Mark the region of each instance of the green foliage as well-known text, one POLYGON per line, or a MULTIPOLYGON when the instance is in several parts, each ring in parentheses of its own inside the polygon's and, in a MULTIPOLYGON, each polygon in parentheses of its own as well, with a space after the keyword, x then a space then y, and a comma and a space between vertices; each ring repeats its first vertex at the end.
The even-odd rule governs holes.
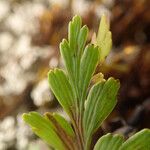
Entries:
POLYGON ((83 119, 83 127, 85 135, 86 141, 86 147, 89 147, 89 141, 92 136, 92 135, 101 124, 111 112, 116 104, 116 97, 119 86, 119 85, 118 81, 117 81, 112 78, 110 78, 106 81, 105 81, 95 84, 90 91, 88 96, 83 119))
POLYGON ((123 143, 119 150, 150 150, 150 130, 148 129, 143 129, 143 130, 130 137, 127 141, 123 143))
POLYGON ((73 114, 72 115, 73 111, 72 113, 74 106, 75 108, 74 103, 75 97, 70 84, 67 78, 67 77, 63 71, 59 69, 53 69, 55 70, 51 70, 48 74, 48 79, 51 90, 52 90, 59 102, 67 113, 68 113, 68 114, 71 118, 73 114))
MULTIPOLYGON (((108 80, 103 79, 103 74, 99 73, 94 75, 98 63, 102 62, 108 54, 111 48, 112 43, 111 34, 109 30, 109 26, 106 20, 106 16, 103 16, 100 25, 96 41, 95 41, 94 45, 90 43, 86 45, 86 42, 88 34, 88 30, 87 26, 82 26, 82 21, 79 16, 75 16, 69 24, 68 40, 64 39, 62 41, 60 44, 60 52, 64 62, 65 66, 65 71, 58 69, 54 69, 49 71, 48 76, 48 80, 50 87, 60 104, 66 112, 70 118, 71 124, 67 121, 60 115, 56 113, 47 113, 43 116, 42 116, 35 112, 31 112, 23 115, 24 121, 31 126, 33 132, 55 149, 60 150, 90 150, 91 148, 92 136, 115 107, 117 100, 117 94, 120 86, 119 81, 112 78, 106 79, 108 80)), ((122 136, 109 134, 103 136, 99 139, 94 147, 94 150, 131 150, 135 149, 140 150, 146 150, 150 149, 149 145, 150 141, 150 130, 146 129, 134 135, 126 141, 124 142, 122 136)))
POLYGON ((94 150, 119 150, 120 147, 124 141, 122 136, 118 135, 113 135, 109 133, 106 135, 105 135, 98 140, 94 148, 94 150))
POLYGON ((50 121, 47 119, 38 114, 39 113, 33 112, 28 113, 30 114, 24 114, 23 117, 24 121, 30 125, 34 133, 44 140, 47 143, 52 146, 56 148, 56 149, 65 150, 65 148, 63 142, 58 135, 56 129, 55 125, 50 121))

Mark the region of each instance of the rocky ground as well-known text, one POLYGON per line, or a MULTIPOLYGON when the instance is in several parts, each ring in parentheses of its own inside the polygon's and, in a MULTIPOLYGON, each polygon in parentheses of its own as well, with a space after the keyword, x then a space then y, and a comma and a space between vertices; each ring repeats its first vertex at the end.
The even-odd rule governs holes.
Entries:
POLYGON ((49 89, 46 77, 47 71, 52 67, 58 66, 58 58, 56 54, 56 47, 48 45, 39 46, 35 44, 32 44, 32 36, 39 31, 39 16, 41 16, 45 10, 47 10, 52 2, 35 0, 31 1, 21 1, 1 0, 0 3, 0 119, 1 117, 0 126, 0 150, 11 149, 16 149, 21 150, 28 149, 36 144, 33 143, 40 143, 40 141, 36 140, 31 131, 24 123, 21 118, 21 113, 31 110, 39 109, 43 110, 45 104, 50 103, 47 105, 53 105, 54 97, 49 89))

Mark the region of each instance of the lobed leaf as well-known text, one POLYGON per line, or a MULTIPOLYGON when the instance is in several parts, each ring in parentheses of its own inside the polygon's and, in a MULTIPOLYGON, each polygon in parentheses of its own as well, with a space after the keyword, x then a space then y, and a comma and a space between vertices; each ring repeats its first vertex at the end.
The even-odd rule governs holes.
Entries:
POLYGON ((86 42, 88 34, 88 28, 85 24, 80 30, 79 36, 78 39, 78 48, 79 52, 78 53, 80 54, 78 54, 80 58, 81 58, 81 57, 83 53, 83 52, 86 42))
POLYGON ((59 69, 53 69, 55 70, 51 70, 48 74, 48 79, 50 87, 56 97, 66 112, 67 112, 70 117, 74 117, 73 116, 72 110, 76 109, 74 108, 75 102, 74 94, 72 90, 71 86, 68 79, 67 78, 67 77, 63 71, 59 69))
POLYGON ((99 54, 98 47, 94 47, 94 45, 90 44, 85 48, 85 50, 81 59, 80 69, 79 73, 80 71, 79 80, 79 90, 81 97, 80 97, 83 104, 86 97, 88 87, 93 74, 94 74, 94 72, 96 68, 98 62, 99 56, 99 54))
MULTIPOLYGON (((68 73, 70 82, 73 90, 74 90, 74 92, 77 96, 78 98, 78 87, 77 89, 78 84, 79 76, 80 60, 83 53, 84 48, 86 43, 88 33, 88 29, 86 25, 81 28, 81 19, 79 16, 75 16, 69 24, 69 29, 68 42, 67 40, 63 40, 60 45, 60 49, 61 55, 64 61, 65 65, 66 68, 68 73)), ((77 103, 76 106, 78 105, 77 103)), ((76 99, 78 99, 77 97, 76 99)))
POLYGON ((56 149, 61 150, 66 150, 66 149, 65 145, 64 145, 62 140, 60 139, 55 130, 56 130, 55 126, 48 120, 46 119, 36 112, 31 112, 27 114, 23 114, 23 119, 26 123, 30 125, 34 133, 44 140, 46 143, 50 145, 56 149))
POLYGON ((94 85, 91 89, 87 98, 85 110, 83 118, 83 122, 84 136, 86 140, 87 144, 91 143, 90 142, 90 139, 92 135, 99 127, 106 118, 111 112, 115 106, 116 104, 116 97, 119 87, 119 82, 112 78, 110 78, 106 81, 102 81, 94 85))
POLYGON ((121 146, 119 150, 150 150, 150 129, 144 129, 142 130, 129 138, 126 142, 124 142, 122 146, 121 146))
POLYGON ((81 17, 76 15, 77 16, 74 16, 72 20, 69 24, 68 38, 69 44, 72 54, 74 54, 77 48, 77 44, 78 36, 80 31, 81 25, 82 24, 81 17))
POLYGON ((69 76, 73 81, 74 79, 74 57, 71 51, 71 47, 70 49, 69 44, 67 40, 63 39, 63 40, 60 44, 60 49, 61 55, 64 61, 66 69, 67 69, 69 76))
POLYGON ((124 141, 122 136, 115 134, 117 135, 113 135, 109 133, 108 134, 103 136, 99 139, 94 147, 94 150, 119 150, 119 149, 123 142, 124 141))

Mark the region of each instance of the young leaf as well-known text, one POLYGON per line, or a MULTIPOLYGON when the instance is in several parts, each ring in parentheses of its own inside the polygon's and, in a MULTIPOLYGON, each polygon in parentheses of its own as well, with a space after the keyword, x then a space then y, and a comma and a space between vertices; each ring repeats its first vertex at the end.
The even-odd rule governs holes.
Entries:
POLYGON ((79 81, 79 90, 81 97, 80 96, 81 100, 81 107, 83 106, 84 102, 87 92, 88 86, 92 77, 93 74, 96 68, 97 62, 98 64, 99 54, 98 47, 94 47, 94 45, 90 44, 85 48, 85 50, 81 59, 80 71, 78 72, 80 72, 79 81))
POLYGON ((111 32, 107 32, 106 36, 104 40, 101 44, 100 49, 100 60, 103 61, 104 59, 109 53, 111 49, 112 45, 112 36, 111 32))
POLYGON ((78 37, 82 22, 81 19, 81 17, 76 15, 77 16, 74 16, 72 20, 69 24, 68 38, 69 44, 72 54, 74 54, 77 48, 77 41, 78 37))
POLYGON ((109 30, 109 24, 107 22, 106 17, 104 14, 101 19, 99 28, 97 38, 95 44, 96 45, 100 46, 99 47, 100 55, 100 61, 104 61, 105 57, 109 54, 112 44, 112 40, 111 33, 109 30))
POLYGON ((63 71, 59 69, 53 69, 55 70, 51 70, 48 74, 48 79, 50 87, 53 92, 61 105, 71 118, 73 117, 73 112, 71 111, 75 109, 74 103, 75 104, 74 100, 75 100, 73 91, 72 90, 71 86, 67 78, 67 77, 63 71))
POLYGON ((113 78, 109 78, 106 82, 104 81, 101 82, 96 84, 92 87, 90 91, 87 99, 86 106, 83 119, 83 125, 85 138, 87 142, 87 146, 89 146, 91 136, 111 112, 116 104, 116 96, 119 88, 119 84, 118 81, 114 80, 113 78))
POLYGON ((100 46, 100 44, 104 41, 109 30, 109 23, 108 25, 106 17, 104 14, 101 18, 101 19, 98 31, 97 40, 97 45, 100 46))
POLYGON ((120 148, 119 150, 150 150, 150 129, 143 129, 143 130, 139 132, 132 136, 124 143, 123 144, 120 148))
POLYGON ((119 147, 122 145, 123 141, 124 141, 122 136, 118 135, 113 135, 109 133, 108 134, 103 136, 99 139, 94 147, 94 150, 119 150, 119 147))
POLYGON ((40 115, 36 112, 31 112, 27 114, 23 114, 23 120, 30 125, 35 134, 39 136, 41 138, 48 144, 50 145, 56 149, 61 150, 66 150, 66 147, 65 146, 55 131, 56 129, 54 125, 49 121, 40 115))

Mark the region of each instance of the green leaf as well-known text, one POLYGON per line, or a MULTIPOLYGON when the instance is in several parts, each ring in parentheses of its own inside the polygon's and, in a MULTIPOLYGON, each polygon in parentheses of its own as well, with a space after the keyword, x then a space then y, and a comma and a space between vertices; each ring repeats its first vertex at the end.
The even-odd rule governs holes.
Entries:
POLYGON ((113 135, 109 133, 108 134, 103 136, 99 139, 94 147, 94 150, 119 150, 119 147, 122 145, 123 141, 124 141, 122 136, 115 134, 117 135, 113 135))
POLYGON ((60 138, 63 142, 66 148, 69 149, 74 150, 75 146, 74 143, 75 145, 75 137, 74 132, 71 127, 69 123, 62 117, 60 115, 53 113, 55 114, 50 113, 46 113, 45 116, 45 118, 49 120, 51 122, 52 122, 56 129, 57 136, 58 134, 60 138))
POLYGON ((81 107, 83 106, 85 98, 86 98, 88 87, 93 74, 94 74, 96 67, 98 63, 99 55, 98 47, 94 47, 94 45, 90 44, 85 48, 85 50, 81 59, 80 69, 79 73, 80 71, 79 82, 79 91, 81 96, 80 96, 82 103, 81 102, 82 106, 81 107))
POLYGON ((132 136, 124 143, 123 144, 120 148, 119 150, 150 150, 150 129, 143 129, 143 130, 139 132, 132 136))
POLYGON ((100 54, 100 60, 102 60, 103 62, 104 59, 109 53, 111 49, 112 45, 112 39, 111 35, 112 37, 111 32, 108 32, 104 41, 101 43, 100 52, 101 56, 100 54))
POLYGON ((67 77, 63 71, 59 69, 55 69, 50 71, 49 71, 48 75, 48 79, 50 87, 56 97, 61 105, 71 118, 73 117, 73 112, 71 111, 75 109, 75 104, 74 100, 75 100, 73 91, 72 90, 71 86, 67 78, 67 77))
POLYGON ((107 16, 103 15, 100 21, 99 29, 98 30, 97 41, 97 45, 100 46, 102 46, 100 44, 104 41, 109 30, 109 23, 108 25, 106 17, 107 16))
POLYGON ((88 28, 85 24, 80 30, 80 31, 78 39, 78 47, 79 51, 78 54, 79 52, 79 57, 81 57, 85 46, 88 34, 88 28))
POLYGON ((73 81, 74 79, 74 59, 73 55, 69 46, 69 44, 67 40, 63 39, 63 40, 60 44, 60 49, 61 55, 64 61, 66 69, 67 69, 69 76, 73 81))
POLYGON ((66 122, 66 119, 57 113, 52 113, 54 114, 48 113, 44 114, 49 118, 49 116, 53 116, 53 117, 63 129, 70 137, 75 137, 75 134, 71 126, 68 122, 67 120, 66 122))
POLYGON ((109 53, 112 46, 112 36, 110 31, 109 30, 109 24, 107 22, 106 17, 107 16, 103 15, 101 20, 100 23, 100 24, 97 37, 96 42, 95 44, 99 46, 100 56, 100 61, 104 61, 105 58, 109 53))
POLYGON ((91 89, 87 98, 85 110, 83 120, 83 125, 84 133, 87 144, 87 146, 89 145, 92 134, 97 130, 102 123, 112 111, 116 104, 116 98, 119 87, 119 82, 116 80, 112 78, 110 78, 105 82, 106 81, 101 81, 101 82, 94 85, 91 89))
POLYGON ((56 149, 61 150, 66 150, 66 149, 63 143, 55 131, 56 129, 54 125, 49 121, 36 112, 31 112, 27 114, 23 114, 23 119, 26 123, 30 125, 34 133, 44 140, 46 143, 50 145, 56 149))
POLYGON ((76 49, 77 49, 77 41, 81 26, 82 23, 81 18, 82 17, 75 15, 77 16, 74 16, 72 20, 69 24, 69 28, 68 35, 69 44, 72 54, 74 54, 76 49))
MULTIPOLYGON (((78 90, 77 85, 78 87, 79 76, 80 60, 85 46, 88 33, 88 29, 87 26, 83 26, 81 29, 81 23, 82 25, 81 19, 79 16, 75 16, 72 20, 69 25, 69 29, 68 42, 67 40, 63 40, 60 45, 60 49, 61 55, 64 61, 66 69, 67 69, 68 75, 70 82, 72 88, 76 96, 77 97, 79 97, 78 90)), ((79 102, 76 102, 76 105, 77 107, 78 105, 79 102)), ((78 98, 75 98, 76 99, 78 100, 78 98)))

